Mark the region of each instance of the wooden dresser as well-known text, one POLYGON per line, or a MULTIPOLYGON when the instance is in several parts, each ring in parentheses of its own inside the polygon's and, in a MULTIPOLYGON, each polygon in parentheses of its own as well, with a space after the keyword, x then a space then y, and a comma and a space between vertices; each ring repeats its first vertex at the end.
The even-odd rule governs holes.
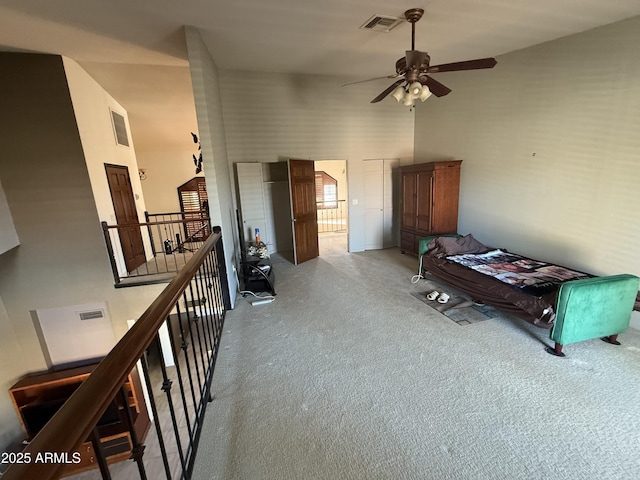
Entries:
MULTIPOLYGON (((26 376, 9 389, 9 393, 27 440, 31 440, 57 411, 67 399, 93 371, 97 364, 93 364, 64 370, 52 371, 26 376)), ((114 400, 102 417, 97 426, 107 463, 112 463, 129 459, 133 447, 131 435, 124 420, 124 406, 118 400, 114 400)), ((150 422, 138 372, 135 368, 128 377, 124 385, 128 407, 134 419, 134 427, 139 440, 143 442, 150 427, 150 422)), ((66 476, 97 468, 98 466, 92 443, 88 441, 82 443, 76 452, 69 452, 79 456, 64 468, 61 476, 66 476)))
POLYGON ((460 174, 461 160, 456 160, 408 165, 400 168, 401 178, 402 199, 401 210, 401 251, 417 255, 420 238, 430 235, 456 233, 457 229, 460 174))

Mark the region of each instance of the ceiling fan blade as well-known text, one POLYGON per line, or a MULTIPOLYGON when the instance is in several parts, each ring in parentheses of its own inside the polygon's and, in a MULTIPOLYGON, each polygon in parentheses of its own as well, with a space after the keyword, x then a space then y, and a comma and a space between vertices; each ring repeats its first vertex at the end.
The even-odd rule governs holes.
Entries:
POLYGON ((492 68, 498 63, 494 58, 482 58, 484 59, 479 59, 457 62, 446 64, 430 66, 427 71, 428 73, 432 73, 467 70, 492 68))
POLYGON ((396 87, 404 82, 405 82, 405 78, 398 80, 392 84, 371 101, 370 103, 376 103, 382 100, 383 99, 393 91, 396 87))
POLYGON ((421 83, 427 86, 433 95, 437 97, 441 97, 446 95, 452 91, 450 89, 441 83, 431 77, 425 75, 420 77, 421 83))
POLYGON ((419 68, 427 57, 427 53, 415 50, 406 51, 406 65, 407 69, 419 68))
POLYGON ((395 74, 379 77, 371 78, 366 80, 362 80, 348 83, 342 85, 342 87, 363 83, 376 80, 392 78, 396 78, 400 75, 397 73, 395 74))

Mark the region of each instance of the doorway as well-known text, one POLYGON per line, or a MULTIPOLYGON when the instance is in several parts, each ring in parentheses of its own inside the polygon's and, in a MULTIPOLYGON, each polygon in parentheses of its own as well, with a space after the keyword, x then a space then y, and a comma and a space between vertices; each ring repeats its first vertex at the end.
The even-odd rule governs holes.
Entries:
POLYGON ((105 164, 106 173, 113 203, 120 242, 127 272, 132 272, 146 261, 143 241, 140 229, 140 224, 136 207, 128 169, 126 166, 114 165, 105 164))
POLYGON ((320 257, 344 254, 348 251, 348 189, 346 160, 315 160, 315 167, 317 216, 320 257))

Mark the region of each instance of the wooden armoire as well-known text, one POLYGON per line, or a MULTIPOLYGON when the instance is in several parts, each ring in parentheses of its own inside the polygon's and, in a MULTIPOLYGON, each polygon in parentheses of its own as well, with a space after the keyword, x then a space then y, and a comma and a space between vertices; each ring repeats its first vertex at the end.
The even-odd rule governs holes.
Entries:
POLYGON ((456 233, 457 229, 460 171, 462 160, 456 160, 408 165, 400 168, 402 189, 401 222, 401 253, 412 253, 417 255, 420 238, 436 234, 443 234, 456 233))

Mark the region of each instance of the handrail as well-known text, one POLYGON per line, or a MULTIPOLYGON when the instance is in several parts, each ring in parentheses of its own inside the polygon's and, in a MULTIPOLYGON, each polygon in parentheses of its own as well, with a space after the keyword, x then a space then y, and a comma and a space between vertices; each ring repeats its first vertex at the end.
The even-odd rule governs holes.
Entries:
POLYGON ((208 214, 207 210, 187 210, 189 211, 169 212, 155 213, 151 213, 145 212, 147 216, 166 216, 175 215, 196 214, 208 214))
MULTIPOLYGON (((157 332, 171 312, 210 253, 215 250, 221 236, 219 228, 214 228, 214 232, 194 255, 109 353, 97 366, 93 372, 79 387, 26 448, 23 452, 29 454, 32 460, 40 453, 48 452, 69 453, 78 448, 88 437, 138 361, 156 337, 157 332)), ((13 464, 5 473, 2 480, 16 480, 33 479, 46 480, 55 479, 65 464, 36 463, 32 461, 25 464, 13 464)))
POLYGON ((115 229, 127 227, 129 228, 133 226, 135 227, 148 226, 162 225, 175 224, 182 224, 196 222, 205 222, 211 219, 208 217, 199 217, 195 218, 187 218, 180 220, 175 220, 155 222, 133 223, 122 223, 115 225, 105 225, 105 227, 111 229, 115 229))

